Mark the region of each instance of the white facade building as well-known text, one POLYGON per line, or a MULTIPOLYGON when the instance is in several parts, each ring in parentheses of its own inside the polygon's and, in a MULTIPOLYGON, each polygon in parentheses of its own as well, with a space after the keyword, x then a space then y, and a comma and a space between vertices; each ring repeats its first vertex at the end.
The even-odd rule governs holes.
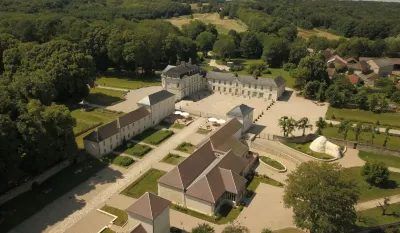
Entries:
POLYGON ((237 106, 231 110, 226 114, 228 120, 235 118, 239 120, 242 124, 243 125, 242 129, 242 133, 246 132, 252 125, 253 123, 253 118, 254 108, 252 108, 244 104, 242 104, 237 106))

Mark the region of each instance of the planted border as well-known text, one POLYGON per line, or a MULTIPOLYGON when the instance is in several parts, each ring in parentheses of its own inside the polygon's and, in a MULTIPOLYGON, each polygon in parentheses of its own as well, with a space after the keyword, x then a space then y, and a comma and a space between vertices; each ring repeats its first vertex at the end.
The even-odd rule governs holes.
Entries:
POLYGON ((265 165, 266 165, 271 168, 278 171, 279 172, 286 172, 287 170, 286 166, 282 163, 276 160, 266 156, 260 156, 259 158, 261 162, 265 165))

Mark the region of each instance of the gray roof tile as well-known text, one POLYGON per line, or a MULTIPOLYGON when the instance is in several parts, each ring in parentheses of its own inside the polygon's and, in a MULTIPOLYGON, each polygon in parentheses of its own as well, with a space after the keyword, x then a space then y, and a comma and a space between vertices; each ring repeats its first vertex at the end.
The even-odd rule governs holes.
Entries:
POLYGON ((226 114, 230 116, 242 117, 246 116, 255 109, 243 104, 242 104, 235 107, 226 114))
POLYGON ((169 92, 165 90, 161 90, 161 91, 156 92, 147 96, 138 102, 139 104, 148 105, 146 106, 151 106, 156 104, 160 102, 173 96, 174 96, 174 94, 169 92))

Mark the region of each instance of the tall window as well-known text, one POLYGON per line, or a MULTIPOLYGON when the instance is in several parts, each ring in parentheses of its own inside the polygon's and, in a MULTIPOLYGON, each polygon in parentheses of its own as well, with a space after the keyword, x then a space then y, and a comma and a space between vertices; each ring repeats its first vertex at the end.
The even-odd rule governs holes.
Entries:
POLYGON ((270 86, 270 91, 272 91, 272 86, 270 86))
POLYGON ((226 85, 226 81, 224 81, 224 85, 226 85))
POLYGON ((251 88, 251 84, 248 84, 248 88, 251 88))
POLYGON ((254 88, 257 89, 257 85, 254 85, 254 88))
POLYGON ((215 83, 215 79, 213 79, 213 83, 215 83))
POLYGON ((179 88, 180 84, 178 82, 177 84, 177 88, 179 88))
POLYGON ((221 80, 219 80, 219 84, 221 84, 221 80))

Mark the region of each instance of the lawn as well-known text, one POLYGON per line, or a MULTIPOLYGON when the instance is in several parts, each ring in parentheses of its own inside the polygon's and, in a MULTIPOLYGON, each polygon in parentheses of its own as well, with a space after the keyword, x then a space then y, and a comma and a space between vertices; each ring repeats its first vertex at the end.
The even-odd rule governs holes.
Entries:
POLYGON ((326 118, 332 120, 344 120, 359 121, 367 123, 375 124, 378 120, 382 128, 388 125, 392 126, 392 128, 400 128, 400 113, 374 113, 370 111, 366 111, 357 109, 341 109, 329 107, 326 114, 326 118), (337 119, 333 119, 333 115, 335 118, 337 119))
POLYGON ((211 132, 210 130, 203 129, 199 128, 201 129, 198 129, 196 133, 205 135, 211 132))
POLYGON ((358 214, 360 218, 361 221, 357 221, 357 225, 361 227, 370 227, 388 224, 394 223, 400 221, 400 203, 396 203, 394 204, 390 204, 387 210, 386 215, 382 215, 381 212, 381 208, 377 207, 370 209, 359 211, 358 214))
POLYGON ((123 227, 128 220, 128 215, 126 211, 113 207, 106 205, 105 205, 100 209, 110 214, 117 216, 117 219, 114 220, 113 224, 118 226, 123 227))
POLYGON ((316 28, 310 30, 299 28, 297 28, 298 32, 298 37, 301 37, 307 39, 312 36, 314 35, 320 37, 325 37, 331 40, 336 40, 342 37, 338 35, 336 35, 331 33, 320 29, 316 29, 316 28))
POLYGON ((383 188, 381 188, 374 186, 369 185, 364 179, 364 178, 361 174, 361 167, 354 167, 350 168, 346 168, 349 174, 348 173, 349 176, 357 181, 361 193, 359 202, 365 202, 367 201, 394 195, 400 194, 400 173, 390 172, 389 183, 389 187, 383 188))
POLYGON ((299 229, 295 228, 286 228, 284 229, 273 231, 275 233, 305 233, 305 232, 299 229))
POLYGON ((148 129, 142 133, 134 137, 134 140, 141 141, 142 141, 149 144, 156 145, 160 144, 162 142, 174 134, 173 132, 174 131, 161 129, 161 130, 148 129))
POLYGON ((102 161, 107 163, 110 164, 114 164, 123 167, 127 168, 128 167, 135 162, 132 158, 125 156, 119 155, 112 153, 108 153, 110 154, 105 155, 102 157, 102 161))
POLYGON ((142 196, 144 193, 149 192, 156 194, 158 193, 158 184, 157 182, 166 172, 152 168, 140 177, 120 193, 133 198, 138 198, 142 196))
POLYGON ((176 150, 183 152, 188 153, 190 154, 194 152, 196 148, 195 147, 193 144, 186 142, 181 143, 176 149, 176 150))
POLYGON ((271 158, 265 156, 261 156, 260 158, 262 162, 263 162, 279 170, 285 170, 285 166, 279 162, 271 158))
POLYGON ((319 153, 311 150, 309 147, 312 142, 310 142, 303 144, 292 143, 286 142, 284 142, 282 143, 292 148, 308 155, 319 159, 325 159, 325 160, 329 159, 333 159, 334 157, 330 155, 323 153, 319 153))
MULTIPOLYGON (((330 137, 341 139, 343 139, 343 134, 339 133, 338 132, 338 127, 328 127, 323 130, 323 135, 330 137)), ((392 136, 391 136, 389 141, 387 143, 387 148, 391 149, 395 149, 399 150, 400 148, 400 137, 392 136)), ((371 137, 371 133, 367 132, 362 132, 360 136, 358 141, 361 143, 370 144, 371 137)), ((384 140, 385 136, 382 132, 381 134, 375 134, 374 143, 373 145, 382 147, 384 140)), ((355 136, 353 132, 354 131, 348 131, 347 140, 355 140, 355 136)))
POLYGON ((86 111, 82 111, 79 107, 79 109, 71 109, 71 115, 76 121, 76 125, 73 130, 75 134, 77 134, 95 126, 95 125, 107 123, 117 119, 115 118, 121 115, 120 113, 107 110, 98 108, 86 111))
POLYGON ((106 228, 99 233, 116 233, 116 232, 108 228, 106 228))
POLYGON ((283 184, 278 181, 275 180, 267 176, 254 176, 253 180, 248 184, 247 189, 247 190, 251 190, 251 191, 255 192, 255 191, 261 182, 262 183, 267 184, 278 187, 283 187, 283 184))
MULTIPOLYGON (((36 191, 31 190, 22 194, 0 206, 0 212, 5 221, 0 221, 0 228, 2 232, 6 232, 15 226, 19 224, 58 198, 64 195, 78 185, 92 177, 95 174, 106 167, 107 165, 101 162, 97 159, 92 159, 89 155, 89 158, 81 163, 67 167, 40 185, 36 191)), ((89 185, 86 189, 93 189, 89 185)), ((70 201, 73 203, 74 199, 70 201)))
POLYGON ((161 82, 157 79, 151 78, 135 78, 131 79, 124 77, 126 78, 112 77, 101 77, 94 82, 97 84, 103 86, 113 87, 117 88, 128 89, 135 89, 152 86, 160 86, 161 82))
POLYGON ((177 165, 181 163, 185 158, 176 154, 169 153, 168 155, 164 157, 161 161, 162 162, 174 165, 177 165))
POLYGON ((247 30, 247 26, 242 22, 240 20, 232 19, 228 19, 226 16, 225 19, 220 19, 218 13, 209 13, 207 14, 193 14, 193 19, 190 18, 190 16, 182 16, 178 18, 174 18, 168 19, 166 20, 170 22, 174 25, 180 28, 184 25, 189 23, 194 20, 198 20, 202 21, 207 24, 210 23, 215 24, 216 26, 217 31, 221 34, 228 34, 228 32, 232 29, 238 32, 243 32, 247 30))
POLYGON ((239 215, 241 211, 226 204, 220 207, 219 213, 220 217, 221 218, 215 218, 212 216, 206 215, 193 210, 188 209, 174 204, 171 204, 171 209, 173 209, 189 215, 203 220, 209 222, 220 225, 221 224, 226 224, 231 222, 235 220, 239 215))
POLYGON ((177 123, 176 122, 173 126, 172 124, 172 128, 178 129, 182 129, 186 126, 185 125, 177 123))
POLYGON ((146 145, 138 144, 136 144, 131 147, 124 147, 124 153, 139 157, 143 157, 146 154, 152 150, 152 148, 146 145))
POLYGON ((359 151, 359 157, 364 160, 367 161, 371 161, 369 162, 375 161, 384 162, 387 166, 391 167, 400 168, 400 157, 393 156, 387 155, 381 155, 369 152, 361 151, 359 151))
POLYGON ((124 92, 115 90, 111 90, 100 88, 91 88, 90 91, 89 95, 85 98, 85 100, 92 104, 100 105, 103 106, 107 106, 111 105, 116 102, 121 101, 123 98, 124 92))

